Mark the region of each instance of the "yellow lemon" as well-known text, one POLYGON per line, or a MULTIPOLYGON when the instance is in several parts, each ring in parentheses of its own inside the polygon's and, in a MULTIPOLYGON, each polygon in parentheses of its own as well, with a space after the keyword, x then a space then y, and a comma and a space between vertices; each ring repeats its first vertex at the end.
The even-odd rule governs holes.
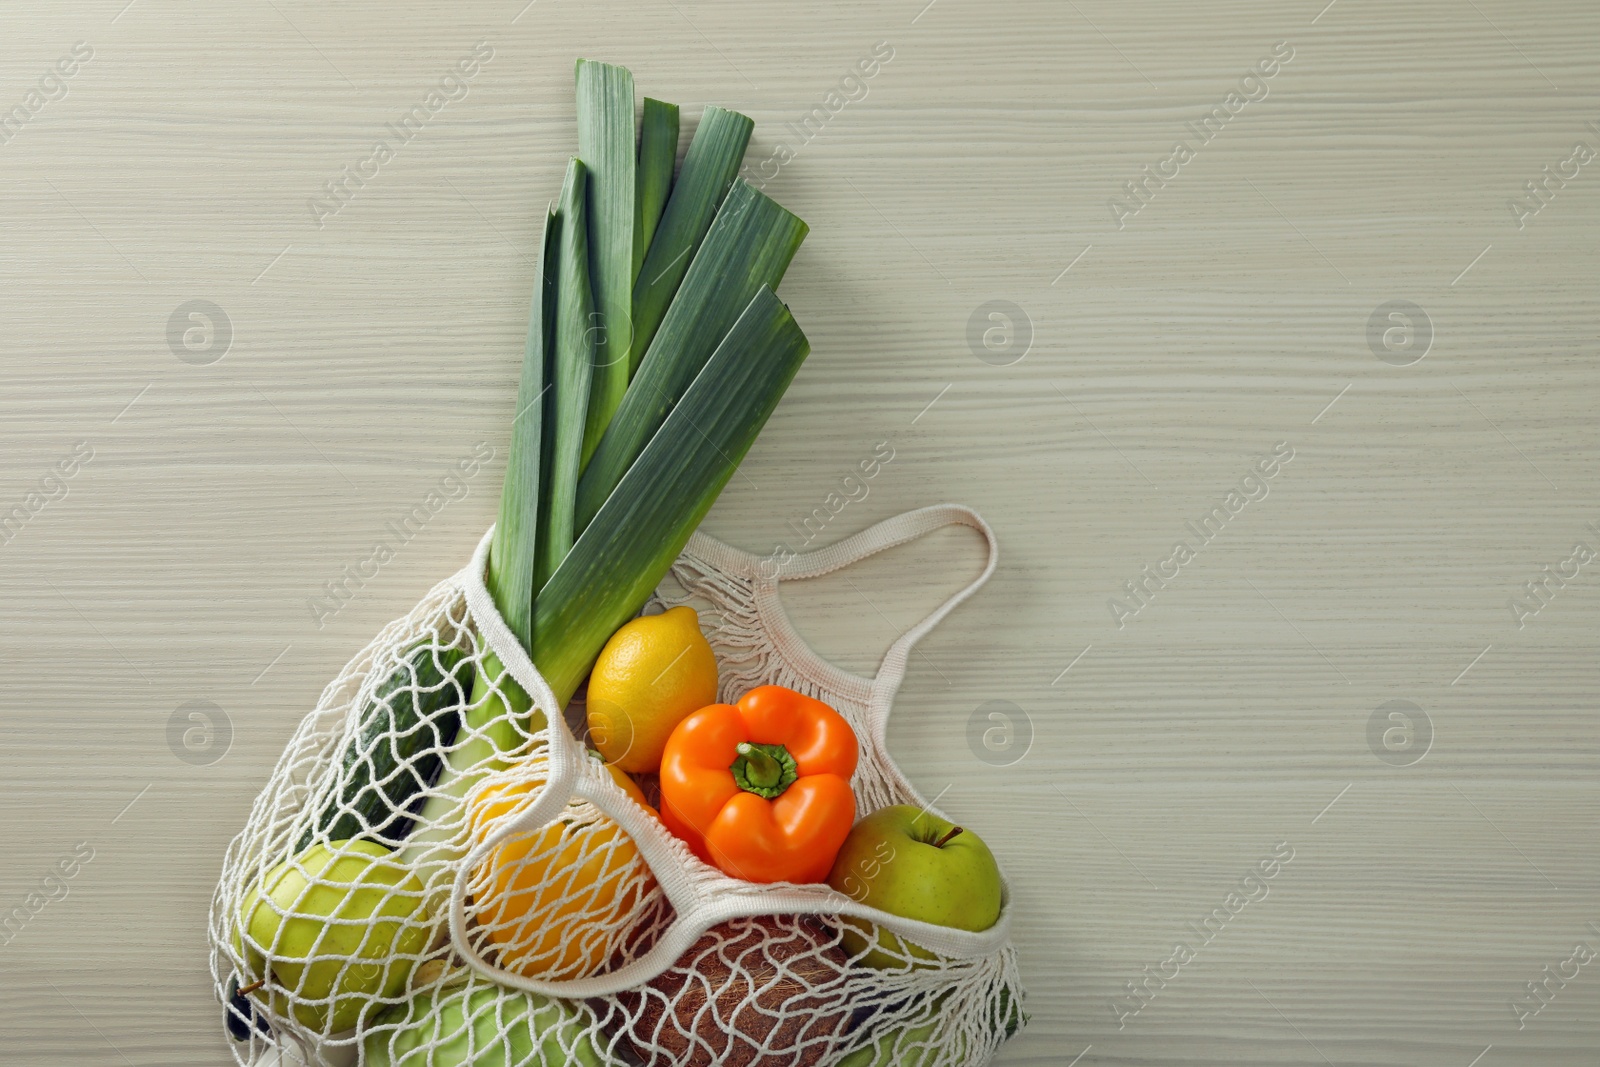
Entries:
POLYGON ((600 654, 589 679, 587 711, 591 742, 607 762, 633 774, 657 772, 667 739, 682 719, 717 700, 717 664, 711 648, 701 632, 696 611, 681 605, 661 614, 633 619, 613 634, 600 654))

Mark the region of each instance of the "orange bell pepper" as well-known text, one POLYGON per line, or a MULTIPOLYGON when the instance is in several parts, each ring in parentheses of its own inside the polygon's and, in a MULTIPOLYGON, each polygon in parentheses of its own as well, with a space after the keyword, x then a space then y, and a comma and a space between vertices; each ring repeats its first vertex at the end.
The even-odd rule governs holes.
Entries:
POLYGON ((859 756, 857 738, 847 721, 827 704, 780 686, 762 686, 751 691, 736 703, 710 705, 686 717, 669 736, 660 767, 661 817, 668 829, 688 843, 697 856, 731 875, 755 882, 823 882, 855 819, 855 799, 849 783, 859 756))

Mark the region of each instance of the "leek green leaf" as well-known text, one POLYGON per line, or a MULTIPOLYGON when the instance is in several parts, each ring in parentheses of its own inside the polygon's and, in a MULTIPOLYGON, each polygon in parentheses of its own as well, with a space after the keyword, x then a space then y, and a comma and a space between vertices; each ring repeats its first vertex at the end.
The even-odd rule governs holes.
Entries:
POLYGON ((534 661, 563 708, 612 634, 644 605, 745 455, 809 351, 809 344, 788 310, 765 285, 754 296, 549 581, 536 594, 533 622, 534 661))
POLYGON ((594 371, 580 466, 588 460, 628 385, 633 277, 637 156, 633 78, 625 67, 580 59, 576 71, 579 155, 589 174, 589 261, 596 325, 594 371))
POLYGON ((554 320, 555 276, 558 224, 554 208, 547 210, 541 241, 541 253, 530 310, 519 389, 498 518, 491 546, 486 583, 509 628, 526 649, 531 649, 528 625, 534 593, 534 568, 541 492, 544 395, 546 391, 546 371, 554 320))
MULTIPOLYGON (((633 274, 636 279, 663 212, 672 183, 680 129, 680 109, 677 105, 646 97, 641 115, 636 204, 636 224, 633 245, 633 274)), ((636 360, 630 363, 630 374, 637 364, 636 360)))
POLYGON ((687 152, 681 170, 644 259, 633 289, 633 336, 629 360, 636 371, 682 281, 699 246, 740 167, 753 127, 753 121, 744 115, 715 106, 707 106, 687 152))
POLYGON ((560 243, 552 369, 546 442, 549 459, 545 475, 545 502, 534 576, 536 590, 554 572, 572 545, 575 536, 574 513, 583 439, 590 405, 597 333, 594 326, 590 282, 592 276, 587 219, 587 169, 579 159, 570 160, 560 199, 560 243))
POLYGON ((582 475, 578 491, 575 526, 580 535, 709 358, 717 344, 763 286, 776 288, 809 229, 803 221, 741 179, 728 193, 628 391, 582 475))

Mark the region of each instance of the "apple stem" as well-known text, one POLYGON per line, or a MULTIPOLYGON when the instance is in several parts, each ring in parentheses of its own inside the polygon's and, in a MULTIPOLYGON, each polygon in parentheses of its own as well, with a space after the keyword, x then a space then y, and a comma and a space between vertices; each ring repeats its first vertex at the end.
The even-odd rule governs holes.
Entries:
POLYGON ((964 832, 964 827, 956 826, 934 843, 934 848, 941 848, 955 837, 964 832))
POLYGON ((242 996, 247 996, 263 987, 267 984, 267 979, 262 979, 238 989, 237 993, 242 996))

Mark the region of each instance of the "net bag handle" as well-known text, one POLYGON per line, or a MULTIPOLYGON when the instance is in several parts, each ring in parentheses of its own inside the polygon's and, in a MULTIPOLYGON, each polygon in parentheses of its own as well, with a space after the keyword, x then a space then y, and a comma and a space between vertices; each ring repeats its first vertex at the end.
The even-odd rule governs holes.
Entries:
POLYGON ((946 503, 906 512, 882 521, 846 539, 816 551, 799 554, 778 567, 777 579, 803 580, 833 572, 888 549, 902 545, 950 525, 965 525, 977 531, 985 540, 985 564, 980 574, 903 634, 887 650, 876 674, 869 703, 869 726, 880 749, 887 753, 885 733, 893 696, 903 681, 911 652, 917 642, 988 581, 998 564, 998 540, 992 528, 975 510, 964 505, 946 503))

